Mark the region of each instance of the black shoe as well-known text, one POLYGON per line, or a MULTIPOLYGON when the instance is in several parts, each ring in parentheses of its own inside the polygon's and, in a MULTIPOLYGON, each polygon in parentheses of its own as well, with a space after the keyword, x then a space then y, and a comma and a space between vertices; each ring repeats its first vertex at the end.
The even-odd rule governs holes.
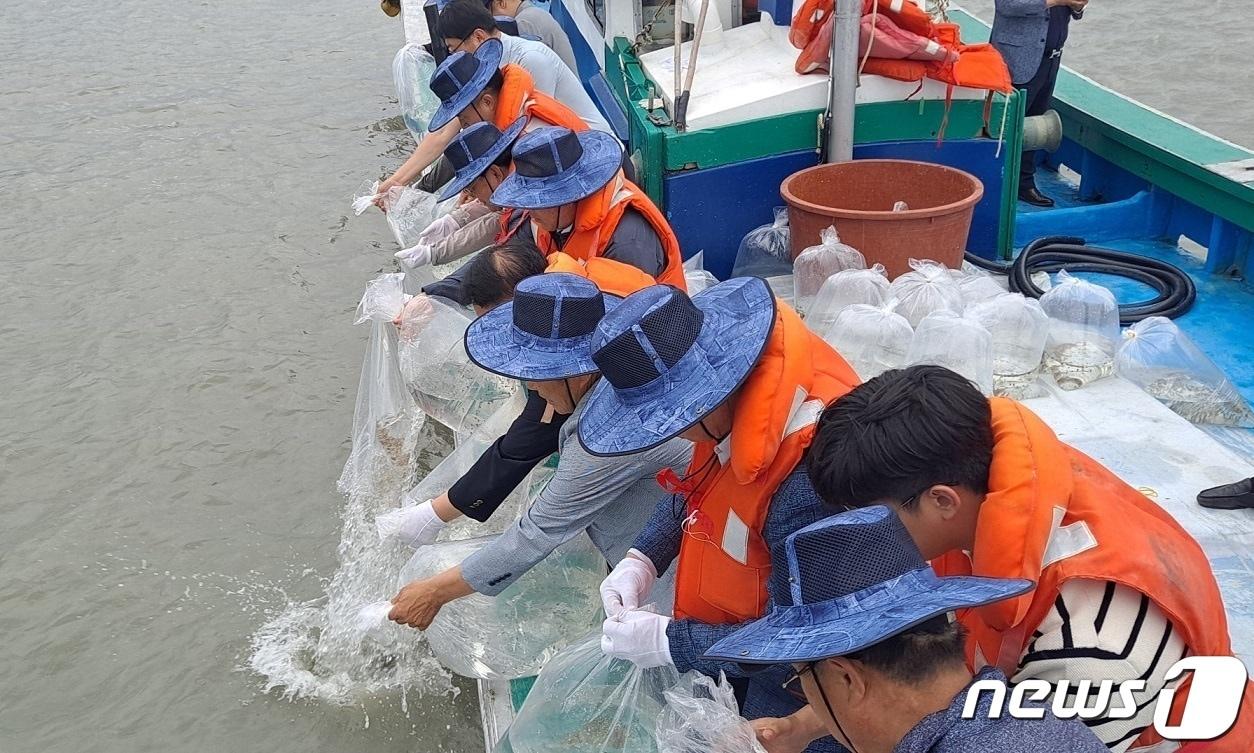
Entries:
POLYGON ((1254 478, 1246 478, 1246 479, 1230 484, 1215 487, 1204 490, 1198 494, 1197 501, 1201 506, 1212 509, 1233 509, 1254 508, 1254 478))
POLYGON ((1043 194, 1034 186, 1028 188, 1019 190, 1018 199, 1033 206, 1042 207, 1053 207, 1055 203, 1054 200, 1043 194))

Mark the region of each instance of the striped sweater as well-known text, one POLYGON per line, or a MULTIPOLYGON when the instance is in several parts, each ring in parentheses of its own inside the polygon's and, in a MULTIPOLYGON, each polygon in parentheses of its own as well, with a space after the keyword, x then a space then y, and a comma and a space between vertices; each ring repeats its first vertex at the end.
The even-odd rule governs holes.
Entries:
MULTIPOLYGON (((1164 677, 1168 669, 1188 652, 1183 639, 1159 608, 1145 595, 1112 582, 1073 580, 1064 583, 1052 609, 1033 635, 1012 682, 1038 678, 1053 683, 1062 680, 1120 681, 1139 679, 1147 681, 1146 689, 1137 695, 1137 713, 1129 719, 1095 718, 1084 722, 1115 753, 1126 751, 1142 731, 1152 724, 1156 699, 1165 685, 1164 677)), ((1118 695, 1112 697, 1112 705, 1118 708, 1118 695)))

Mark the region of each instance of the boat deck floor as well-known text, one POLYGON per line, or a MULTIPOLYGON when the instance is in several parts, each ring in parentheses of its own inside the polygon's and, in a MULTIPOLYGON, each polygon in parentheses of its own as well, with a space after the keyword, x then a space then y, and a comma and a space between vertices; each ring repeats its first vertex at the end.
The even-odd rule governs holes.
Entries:
MULTIPOLYGON (((1208 273, 1204 267, 1206 249, 1168 240, 1150 240, 1137 238, 1106 241, 1095 245, 1138 254, 1172 263, 1190 274, 1197 287, 1197 299, 1193 309, 1175 321, 1225 373, 1247 400, 1254 404, 1254 283, 1208 273)), ((1037 171, 1037 183, 1041 190, 1055 199, 1057 208, 1082 206, 1086 203, 1078 196, 1078 184, 1073 175, 1042 168, 1037 171)), ((1116 276, 1084 274, 1086 278, 1110 288, 1122 304, 1154 298, 1155 291, 1144 284, 1116 276)), ((1205 426, 1205 431, 1244 457, 1254 458, 1254 431, 1205 426)), ((1018 212, 1028 214, 1051 211, 1019 203, 1018 212)), ((1060 227, 1057 234, 1066 235, 1066 228, 1060 227)))

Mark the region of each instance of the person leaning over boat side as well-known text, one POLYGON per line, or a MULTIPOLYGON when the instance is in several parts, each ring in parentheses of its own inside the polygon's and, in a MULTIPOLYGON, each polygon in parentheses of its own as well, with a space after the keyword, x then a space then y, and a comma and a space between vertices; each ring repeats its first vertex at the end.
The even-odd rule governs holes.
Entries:
POLYGON ((587 402, 585 397, 601 378, 588 348, 596 325, 618 300, 605 295, 590 279, 571 274, 551 273, 528 278, 519 283, 512 301, 478 318, 467 330, 465 345, 471 360, 490 372, 526 381, 528 388, 542 396, 557 413, 569 415, 559 439, 560 458, 555 474, 517 523, 458 565, 429 578, 409 583, 393 598, 392 620, 425 630, 444 604, 475 592, 494 597, 563 544, 585 531, 610 563, 621 558, 650 515, 656 502, 658 472, 683 470, 691 456, 691 445, 678 437, 638 453, 610 458, 592 456, 571 440, 587 402))
POLYGON ((795 671, 785 687, 807 700, 828 733, 853 753, 1040 753, 1044 751, 1100 753, 1107 748, 1075 718, 1063 722, 1047 710, 1040 719, 1019 719, 1006 715, 990 720, 991 692, 981 694, 973 718, 963 718, 964 706, 975 683, 999 685, 1005 694, 1006 677, 994 667, 983 668, 973 677, 965 662, 963 627, 949 618, 954 611, 978 607, 1018 595, 1032 588, 1030 580, 974 577, 937 577, 917 549, 897 515, 887 507, 876 506, 831 516, 790 535, 784 544, 788 569, 774 573, 776 603, 768 617, 748 624, 712 647, 705 656, 750 665, 790 664, 795 671))
POLYGON ((614 136, 594 131, 572 132, 569 128, 540 128, 520 138, 512 150, 514 170, 492 195, 492 203, 508 209, 525 210, 530 218, 505 232, 527 232, 528 227, 545 254, 560 251, 579 260, 603 257, 634 265, 664 283, 685 290, 686 285, 678 240, 663 214, 641 190, 622 173, 623 149, 614 136))
MULTIPOLYGON (((1145 680, 1146 689, 1136 694, 1137 712, 1127 720, 1104 715, 1085 722, 1112 751, 1136 750, 1161 742, 1150 725, 1169 668, 1184 655, 1232 655, 1225 610, 1210 564, 1197 542, 1166 512, 1090 458, 1061 442, 1041 419, 1019 403, 1003 398, 985 398, 973 384, 954 372, 935 366, 915 366, 878 375, 832 404, 823 414, 811 449, 809 472, 816 491, 835 509, 884 504, 896 510, 925 558, 931 560, 938 574, 1032 579, 1037 585, 1026 594, 959 614, 969 633, 968 657, 972 667, 997 666, 1015 683, 1028 679, 1071 682, 1145 680)), ((1248 691, 1235 729, 1205 748, 1214 753, 1249 751, 1254 737, 1254 692, 1248 691)), ((776 730, 781 737, 825 731, 804 711, 776 730)), ((1176 693, 1177 711, 1187 692, 1176 693)))
POLYGON ((520 118, 503 132, 492 123, 479 122, 463 129, 444 152, 444 157, 455 172, 453 178, 442 190, 438 201, 446 201, 465 191, 470 198, 443 217, 436 220, 420 236, 419 243, 394 255, 414 268, 430 264, 445 264, 480 250, 492 244, 499 230, 501 209, 490 202, 491 195, 509 173, 511 160, 510 148, 523 129, 526 119, 520 118))
MULTIPOLYGON (((716 284, 692 298, 670 286, 654 286, 633 294, 602 320, 593 339, 593 358, 604 375, 580 421, 579 439, 591 454, 611 457, 645 450, 678 436, 694 442, 693 459, 684 476, 666 480, 672 496, 663 498, 631 549, 600 587, 607 614, 602 645, 606 653, 646 667, 672 664, 681 672, 695 669, 713 677, 723 670, 740 688, 745 716, 778 716, 801 707, 781 686, 782 673, 761 673, 747 679, 738 664, 702 659, 703 652, 742 623, 763 616, 769 602, 772 567, 786 569, 778 548, 788 534, 829 514, 812 492, 803 459, 821 408, 859 382, 854 371, 758 278, 746 277, 716 284), (656 579, 675 563, 674 619, 642 610, 656 579)), ((835 750, 829 739, 816 744, 815 750, 835 750)))
MULTIPOLYGON (((517 66, 527 77, 516 75, 497 89, 519 109, 493 117, 485 107, 467 114, 468 119, 456 117, 472 103, 467 102, 451 112, 442 106, 429 125, 430 134, 421 141, 411 157, 379 186, 377 192, 382 194, 394 186, 407 185, 416 180, 441 154, 461 127, 483 120, 494 121, 502 131, 526 109, 534 109, 528 101, 539 94, 564 106, 584 127, 611 133, 611 128, 575 75, 552 50, 540 42, 502 35, 491 15, 478 0, 455 0, 440 11, 438 24, 450 54, 433 75, 431 89, 445 103, 448 99, 438 86, 448 87, 451 82, 459 90, 470 80, 477 82, 476 92, 482 92, 490 71, 474 71, 474 79, 468 79, 469 68, 464 62, 450 63, 461 51, 479 60, 492 60, 495 67, 517 66), (438 85, 441 70, 454 73, 450 81, 438 85), (490 54, 479 54, 486 45, 490 54)), ((421 189, 433 192, 449 179, 449 170, 436 167, 417 184, 421 189)), ((574 122, 550 122, 580 131, 574 122)))
MULTIPOLYGON (((395 517, 395 535, 411 547, 418 548, 433 542, 447 523, 462 515, 482 522, 488 520, 534 467, 558 450, 560 431, 569 415, 557 411, 537 392, 528 390, 525 408, 502 436, 493 443, 466 473, 445 492, 431 499, 388 513, 395 517)), ((459 284, 478 315, 482 315, 511 300, 516 286, 524 279, 548 271, 562 271, 588 278, 605 292, 621 297, 653 284, 655 280, 636 268, 606 258, 580 262, 560 254, 549 255, 547 262, 528 237, 524 236, 485 250, 464 268, 466 277, 459 284)))
MULTIPOLYGON (((995 0, 995 15, 989 40, 1005 60, 1015 87, 1026 90, 1025 116, 1043 115, 1049 109, 1060 66, 1060 61, 1071 19, 1081 19, 1088 0, 995 0)), ((1018 199, 1032 205, 1045 207, 1054 206, 1054 201, 1040 192, 1034 181, 1036 152, 1022 154, 1018 191, 1018 199)))
POLYGON ((579 71, 572 45, 566 33, 551 14, 528 0, 487 0, 488 9, 495 17, 506 16, 511 17, 516 21, 520 34, 537 38, 556 53, 566 66, 578 77, 579 71))

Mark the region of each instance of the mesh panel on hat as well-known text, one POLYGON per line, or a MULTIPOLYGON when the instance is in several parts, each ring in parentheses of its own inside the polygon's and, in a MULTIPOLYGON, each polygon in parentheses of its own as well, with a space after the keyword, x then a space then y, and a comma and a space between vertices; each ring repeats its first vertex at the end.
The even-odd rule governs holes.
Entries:
POLYGON ((593 359, 602 373, 616 389, 627 389, 647 384, 660 376, 652 360, 640 345, 633 330, 629 330, 610 340, 592 355, 593 359))
POLYGON ((533 133, 523 149, 516 150, 514 154, 515 170, 521 177, 542 178, 555 175, 567 169, 582 157, 583 149, 576 135, 567 129, 559 128, 548 128, 541 132, 533 133))
POLYGON ((553 329, 555 302, 551 295, 516 290, 513 302, 513 323, 518 329, 540 337, 550 337, 553 329))
POLYGON ((675 294, 665 303, 641 319, 641 327, 650 343, 667 366, 672 368, 678 360, 690 350, 700 331, 705 314, 690 301, 686 296, 675 294))
POLYGON ((560 302, 560 313, 558 321, 556 337, 565 338, 588 335, 595 329, 596 325, 604 314, 604 302, 603 297, 599 294, 592 297, 564 297, 560 302))
POLYGON ((798 533, 793 540, 803 603, 810 604, 831 600, 887 581, 926 565, 906 530, 894 513, 877 522, 846 525, 827 525, 812 531, 798 533))

